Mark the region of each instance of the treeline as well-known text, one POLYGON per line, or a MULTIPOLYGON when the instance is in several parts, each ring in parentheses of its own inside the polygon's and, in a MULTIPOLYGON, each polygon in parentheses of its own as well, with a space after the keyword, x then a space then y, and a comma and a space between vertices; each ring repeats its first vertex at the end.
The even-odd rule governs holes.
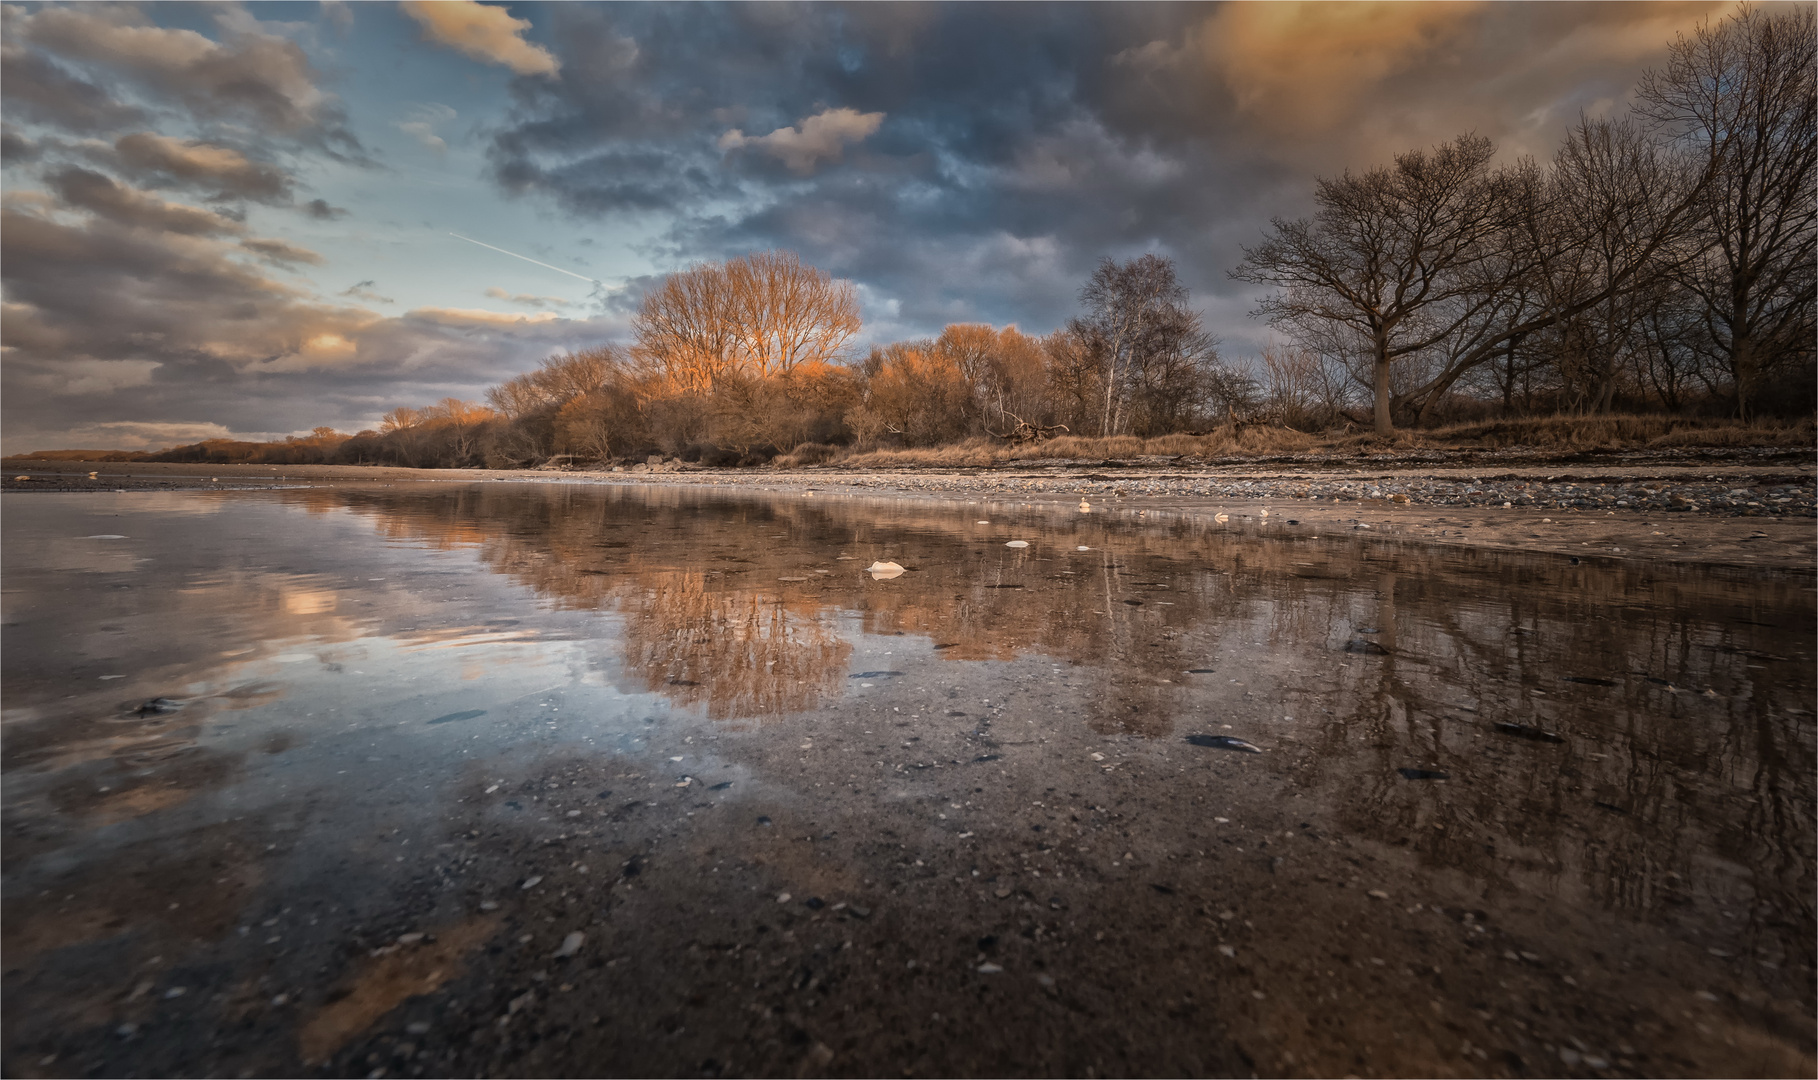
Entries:
POLYGON ((1024 441, 1060 433, 1149 436, 1208 428, 1254 411, 1262 394, 1254 378, 1223 363, 1168 259, 1149 254, 1122 264, 1106 258, 1081 291, 1083 312, 1062 330, 1040 337, 982 324, 950 324, 939 336, 874 347, 857 363, 846 360, 846 348, 861 327, 853 287, 787 252, 765 252, 675 273, 644 298, 633 322, 633 342, 561 355, 488 391, 485 404, 448 399, 424 409, 393 409, 379 428, 349 436, 325 428, 273 444, 213 440, 154 453, 149 460, 200 462, 378 464, 418 467, 522 467, 557 461, 641 460, 653 454, 718 465, 752 464, 792 452, 799 461, 826 458, 844 447, 915 449, 977 436, 1024 441))
POLYGON ((1760 412, 1810 411, 1813 404, 1814 286, 1818 260, 1818 132, 1818 58, 1812 6, 1780 10, 1747 9, 1674 42, 1666 68, 1646 74, 1627 118, 1580 121, 1551 162, 1493 166, 1490 141, 1468 133, 1438 148, 1399 155, 1393 165, 1318 181, 1313 219, 1273 221, 1265 242, 1248 250, 1234 278, 1276 288, 1259 310, 1318 367, 1308 382, 1342 390, 1366 386, 1376 431, 1429 422, 1464 398, 1493 403, 1508 413, 1541 404, 1582 414, 1643 403, 1675 411, 1719 400, 1744 419, 1760 412))
POLYGON ((755 463, 785 454, 806 463, 852 449, 929 447, 975 438, 1162 436, 1243 421, 1299 428, 1429 426, 1497 417, 1631 413, 1809 417, 1814 409, 1814 288, 1818 273, 1818 94, 1813 7, 1744 11, 1674 42, 1667 67, 1643 78, 1631 116, 1578 123, 1552 161, 1493 165, 1494 146, 1472 133, 1362 173, 1317 180, 1313 218, 1274 221, 1232 276, 1273 289, 1259 307, 1282 340, 1242 366, 1224 361, 1167 257, 1103 260, 1081 290, 1079 315, 1044 337, 981 324, 950 324, 938 337, 879 345, 854 361, 848 349, 861 326, 855 287, 784 252, 764 252, 674 273, 641 300, 630 342, 559 356, 488 391, 485 404, 455 400, 387 413, 380 428, 349 436, 325 429, 275 444, 207 442, 150 455, 153 460, 515 467, 567 461, 639 460, 654 454, 713 464, 755 463))

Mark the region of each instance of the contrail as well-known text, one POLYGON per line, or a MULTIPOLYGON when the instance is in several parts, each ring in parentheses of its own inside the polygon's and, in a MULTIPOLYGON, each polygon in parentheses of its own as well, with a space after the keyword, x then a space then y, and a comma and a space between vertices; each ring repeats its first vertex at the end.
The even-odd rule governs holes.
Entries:
POLYGON ((595 285, 603 285, 599 281, 547 263, 514 253, 498 247, 478 241, 460 234, 450 232, 448 235, 489 249, 498 252, 589 282, 595 285))

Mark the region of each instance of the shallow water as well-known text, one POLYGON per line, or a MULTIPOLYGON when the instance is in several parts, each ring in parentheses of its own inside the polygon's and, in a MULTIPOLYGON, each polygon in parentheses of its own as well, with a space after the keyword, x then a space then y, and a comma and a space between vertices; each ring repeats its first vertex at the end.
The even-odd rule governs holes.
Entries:
POLYGON ((1262 519, 1139 528, 1045 507, 494 484, 343 487, 257 493, 9 495, 4 520, 5 1061, 9 1075, 296 1070, 577 1074, 619 1072, 1416 1072, 1684 1074, 1736 1066, 1810 1072, 1813 932, 1813 578, 1638 563, 1600 566, 1342 536, 1276 536, 1262 519), (574 958, 550 956, 577 929, 589 942, 574 958), (884 581, 862 571, 876 560, 908 568, 884 581))

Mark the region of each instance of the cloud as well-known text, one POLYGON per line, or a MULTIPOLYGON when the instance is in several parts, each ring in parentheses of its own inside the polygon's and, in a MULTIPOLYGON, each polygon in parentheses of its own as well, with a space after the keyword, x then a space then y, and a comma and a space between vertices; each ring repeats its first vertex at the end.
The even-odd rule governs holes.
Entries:
MULTIPOLYGON (((105 212, 70 216, 59 201, 12 198, 0 213, 0 270, 6 301, 0 320, 5 441, 8 452, 78 444, 81 435, 126 422, 219 426, 233 432, 296 431, 324 423, 355 431, 397 404, 482 395, 485 387, 558 351, 586 348, 625 333, 624 319, 563 319, 548 313, 528 315, 432 308, 390 318, 341 302, 326 302, 262 272, 234 233, 159 231, 158 206, 146 212, 131 192, 98 188, 105 212)), ((195 439, 171 437, 160 445, 195 439)))
POLYGON ((572 306, 572 302, 564 298, 520 293, 513 294, 499 287, 489 287, 484 293, 489 297, 536 308, 553 307, 564 308, 572 306))
POLYGON ((215 198, 240 199, 271 204, 290 203, 292 179, 287 171, 273 165, 251 161, 239 151, 197 139, 181 140, 146 131, 123 136, 114 143, 113 163, 136 180, 154 179, 186 185, 211 193, 215 198))
POLYGON ((257 255, 265 261, 282 265, 289 265, 303 263, 318 265, 324 261, 320 255, 310 250, 298 247, 282 240, 270 238, 249 238, 240 241, 239 246, 257 255))
POLYGON ((66 206, 82 209, 130 227, 193 236, 233 235, 244 231, 241 223, 219 213, 164 200, 127 186, 95 171, 73 166, 63 169, 47 177, 50 188, 66 206))
POLYGON ((318 87, 316 74, 303 50, 294 41, 259 31, 251 18, 222 20, 227 37, 219 42, 191 29, 159 27, 128 5, 26 8, 4 6, 6 92, 10 107, 23 102, 33 117, 72 131, 102 132, 138 123, 147 115, 140 104, 119 99, 101 87, 116 81, 132 88, 151 106, 179 106, 193 119, 249 125, 264 138, 307 144, 364 160, 363 147, 347 127, 338 101, 318 87))
POLYGON ((1217 10, 1191 37, 1225 82, 1239 110, 1268 114, 1272 121, 1295 133, 1324 130, 1390 75, 1403 72, 1456 43, 1477 19, 1482 3, 1423 2, 1414 4, 1360 0, 1354 3, 1288 2, 1225 5, 1217 10))
POLYGON ((484 326, 504 326, 550 322, 562 317, 550 312, 530 314, 495 312, 490 310, 437 307, 422 307, 407 311, 405 317, 450 327, 484 326))
POLYGON ((456 118, 458 114, 456 110, 445 105, 433 103, 419 106, 413 109, 409 118, 396 124, 397 128, 409 135, 427 148, 440 153, 446 153, 448 143, 435 132, 438 126, 456 118))
POLYGON ((302 204, 298 207, 310 218, 318 220, 332 220, 348 216, 349 212, 345 208, 334 207, 324 200, 317 198, 302 204))
POLYGON ((876 132, 886 116, 883 112, 862 113, 850 108, 828 109, 800 121, 800 127, 781 127, 764 136, 752 137, 735 128, 721 136, 717 145, 727 151, 753 147, 774 156, 792 172, 803 176, 811 174, 819 162, 840 162, 846 143, 861 141, 876 132))
POLYGON ((562 65, 553 55, 540 46, 525 41, 521 36, 533 26, 529 21, 513 18, 505 8, 478 3, 474 0, 402 0, 401 9, 421 25, 428 40, 451 47, 474 59, 506 67, 521 76, 541 75, 555 77, 562 65))
POLYGON ((395 300, 380 294, 373 289, 375 282, 370 279, 357 283, 338 295, 373 303, 394 304, 395 300))

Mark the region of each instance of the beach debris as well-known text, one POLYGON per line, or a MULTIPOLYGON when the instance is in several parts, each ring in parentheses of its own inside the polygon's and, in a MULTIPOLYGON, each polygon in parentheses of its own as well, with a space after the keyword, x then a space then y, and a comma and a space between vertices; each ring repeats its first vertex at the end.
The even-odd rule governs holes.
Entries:
POLYGON ((1354 638, 1345 644, 1343 652, 1370 655, 1390 655, 1390 650, 1376 642, 1361 638, 1354 638))
POLYGON ((1404 767, 1396 770, 1404 779, 1413 780, 1450 780, 1450 773, 1440 770, 1417 768, 1408 768, 1404 767))
POLYGON ((1089 513, 1091 510, 1091 504, 1086 499, 1082 499, 1079 505, 1080 512, 1085 513, 1089 513))
POLYGON ((1536 727, 1507 722, 1497 722, 1493 728, 1500 733, 1532 741, 1557 744, 1565 742, 1563 737, 1536 727))
POLYGON ((428 721, 427 725, 435 725, 471 719, 486 715, 487 710, 477 709, 457 712, 444 715, 428 721))
POLYGON ((897 577, 905 573, 905 568, 898 563, 892 562, 877 561, 865 569, 877 580, 884 580, 897 577))
POLYGON ((1078 545, 1075 550, 1082 551, 1089 551, 1092 549, 1086 545, 1078 545))
POLYGON ((1229 515, 1223 512, 1214 514, 1214 521, 1220 523, 1225 523, 1229 521, 1229 515))
POLYGON ((1243 739, 1231 736, 1196 734, 1186 736, 1186 741, 1193 745, 1211 748, 1229 750, 1238 752, 1258 754, 1263 752, 1260 748, 1243 739))
POLYGON ((126 536, 119 534, 94 534, 83 537, 84 539, 111 540, 126 539, 126 536))
POLYGON ((1005 547, 1020 549, 1030 547, 1028 541, 1014 540, 1006 543, 1005 547))
POLYGON ((567 934, 556 951, 552 954, 554 958, 567 958, 576 955, 584 944, 585 936, 583 932, 574 931, 567 934))

